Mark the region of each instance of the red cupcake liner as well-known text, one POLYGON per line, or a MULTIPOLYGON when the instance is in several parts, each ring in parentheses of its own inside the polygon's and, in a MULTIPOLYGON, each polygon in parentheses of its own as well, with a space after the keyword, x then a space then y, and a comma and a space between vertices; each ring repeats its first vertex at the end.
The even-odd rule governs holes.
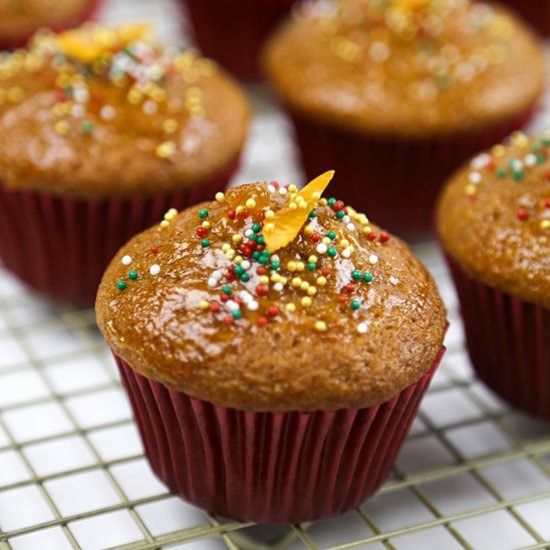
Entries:
POLYGON ((480 151, 501 141, 513 131, 523 126, 533 114, 535 108, 531 108, 518 117, 490 127, 485 127, 482 131, 423 140, 384 138, 354 133, 318 123, 295 113, 291 113, 304 170, 309 180, 329 169, 337 171, 332 186, 332 193, 368 216, 377 224, 410 240, 417 240, 431 236, 434 205, 440 189, 445 180, 469 158, 480 151))
POLYGON ((269 524, 299 523, 339 515, 358 505, 375 492, 388 476, 424 395, 444 353, 443 347, 432 368, 416 383, 411 385, 386 403, 363 409, 305 413, 259 413, 218 407, 169 389, 136 373, 123 361, 115 356, 152 469, 171 491, 203 509, 221 516, 269 524))
POLYGON ((542 35, 550 35, 550 5, 547 1, 535 0, 499 0, 499 3, 507 6, 514 10, 517 14, 542 35))
POLYGON ((231 72, 243 80, 253 81, 261 78, 258 60, 259 53, 265 39, 276 25, 289 11, 296 0, 179 0, 185 5, 195 41, 203 54, 214 59, 231 72))
POLYGON ((238 166, 238 162, 233 162, 230 168, 206 182, 190 188, 163 195, 138 198, 120 198, 100 201, 84 200, 61 197, 32 190, 9 190, 0 183, 0 257, 5 267, 34 289, 50 297, 84 307, 93 305, 100 280, 109 262, 123 244, 136 234, 159 222, 169 208, 183 209, 203 201, 212 200, 216 192, 224 190, 231 176, 238 166))
MULTIPOLYGON (((81 24, 88 20, 95 18, 103 6, 105 0, 90 0, 85 10, 81 13, 72 17, 68 20, 62 21, 50 27, 54 32, 60 32, 67 29, 81 24)), ((0 50, 19 48, 25 47, 29 40, 39 28, 35 28, 31 32, 23 34, 20 36, 8 38, 0 36, 0 50)))
POLYGON ((467 348, 474 368, 480 379, 495 392, 513 405, 550 421, 550 310, 510 295, 477 281, 464 272, 455 260, 447 255, 447 260, 456 288, 459 299, 466 337, 467 348))

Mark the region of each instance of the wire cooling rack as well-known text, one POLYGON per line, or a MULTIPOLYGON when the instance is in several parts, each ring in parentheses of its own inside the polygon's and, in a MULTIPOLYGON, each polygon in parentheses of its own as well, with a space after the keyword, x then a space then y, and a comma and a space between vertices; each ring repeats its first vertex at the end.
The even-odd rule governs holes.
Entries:
MULTIPOLYGON (((0 550, 122 549, 126 550, 181 549, 282 550, 367 548, 371 550, 461 550, 550 549, 550 427, 508 408, 473 377, 466 354, 456 300, 444 266, 433 243, 415 248, 436 278, 449 310, 451 326, 447 339, 448 351, 387 483, 376 496, 343 517, 311 524, 270 528, 224 520, 205 513, 168 494, 148 468, 115 368, 95 326, 93 312, 61 307, 37 297, 0 269, 0 550)), ((288 181, 300 181, 287 124, 260 90, 251 90, 257 113, 239 181, 273 178, 288 181)), ((118 0, 107 4, 104 19, 111 21, 148 17, 157 20, 159 31, 170 40, 177 40, 179 22, 173 6, 166 0, 118 0)))

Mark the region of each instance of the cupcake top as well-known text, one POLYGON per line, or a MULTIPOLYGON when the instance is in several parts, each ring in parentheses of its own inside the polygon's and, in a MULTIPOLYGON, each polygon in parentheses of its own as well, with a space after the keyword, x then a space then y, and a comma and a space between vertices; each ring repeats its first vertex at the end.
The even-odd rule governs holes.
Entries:
POLYGON ((440 198, 437 209, 437 222, 439 235, 446 250, 469 274, 488 285, 550 309, 550 131, 538 138, 529 138, 523 133, 515 133, 503 144, 496 145, 492 149, 477 156, 449 181, 440 198))
POLYGON ((140 24, 108 28, 88 25, 59 35, 38 34, 28 49, 0 56, 0 134, 11 137, 0 141, 0 173, 2 181, 9 187, 41 189, 68 196, 93 198, 138 196, 163 193, 199 183, 215 174, 237 159, 245 138, 249 115, 248 103, 243 93, 231 79, 212 62, 191 51, 180 52, 159 46, 151 39, 149 25, 140 24))
POLYGON ((89 0, 0 0, 0 40, 13 38, 17 39, 23 35, 28 36, 41 27, 54 27, 61 23, 70 24, 73 19, 78 19, 86 13, 94 2, 89 0))
POLYGON ((97 322, 112 350, 141 374, 187 394, 219 406, 258 411, 307 411, 362 407, 384 402, 427 373, 441 350, 447 315, 432 278, 403 242, 370 223, 364 214, 358 213, 335 198, 319 198, 331 175, 326 173, 298 193, 294 186, 283 187, 275 182, 244 185, 216 195, 216 200, 178 213, 170 210, 161 224, 138 235, 119 251, 104 275, 96 301, 97 322))
POLYGON ((545 84, 545 58, 543 46, 521 22, 499 7, 468 0, 335 0, 305 4, 303 9, 271 38, 264 53, 265 69, 281 98, 297 111, 322 121, 384 135, 435 135, 472 129, 522 113, 539 97, 545 84))

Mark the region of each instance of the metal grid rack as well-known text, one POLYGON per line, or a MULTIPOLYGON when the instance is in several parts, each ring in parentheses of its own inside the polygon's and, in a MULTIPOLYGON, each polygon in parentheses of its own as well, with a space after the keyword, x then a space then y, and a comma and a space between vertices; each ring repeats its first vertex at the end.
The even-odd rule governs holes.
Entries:
MULTIPOLYGON (((451 327, 447 339, 448 351, 388 481, 374 498, 343 517, 311 524, 270 528, 224 520, 203 512, 170 495, 154 477, 146 463, 116 371, 95 326, 93 312, 62 308, 34 296, 0 268, 0 550, 126 549, 143 550, 164 548, 199 549, 343 550, 354 548, 397 550, 432 549, 550 549, 550 427, 510 409, 473 377, 465 351, 456 300, 442 261, 432 243, 416 248, 438 281, 450 313, 451 327)), ((251 90, 257 113, 243 168, 236 181, 275 177, 281 180, 300 181, 287 124, 261 90, 251 90)), ((163 34, 176 39, 178 20, 168 0, 115 0, 108 5, 104 17, 108 21, 147 17, 156 19, 163 34)))

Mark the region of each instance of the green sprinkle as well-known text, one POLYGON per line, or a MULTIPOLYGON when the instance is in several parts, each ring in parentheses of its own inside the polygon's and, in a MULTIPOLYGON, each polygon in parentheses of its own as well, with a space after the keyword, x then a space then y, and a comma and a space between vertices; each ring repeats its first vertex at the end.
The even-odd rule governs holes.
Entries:
POLYGON ((523 172, 519 171, 514 171, 513 175, 513 179, 516 181, 521 181, 523 177, 523 172))
POLYGON ((202 239, 201 242, 201 246, 204 248, 208 247, 211 244, 209 240, 207 239, 202 239))
POLYGON ((316 213, 315 210, 311 210, 309 214, 309 218, 314 218, 316 217, 316 213))
POLYGON ((506 169, 502 167, 496 170, 496 174, 498 176, 496 177, 503 178, 506 176, 506 169))
POLYGON ((339 210, 336 214, 336 216, 338 219, 342 219, 345 215, 345 212, 343 210, 339 210))
POLYGON ((82 122, 81 129, 84 134, 89 135, 93 132, 93 125, 91 121, 87 120, 86 120, 82 122))
POLYGON ((309 271, 314 271, 316 268, 317 267, 315 263, 313 262, 309 262, 307 266, 307 267, 309 271))
POLYGON ((263 236, 261 235, 259 235, 256 242, 260 245, 264 245, 265 244, 265 240, 263 236))
POLYGON ((127 287, 127 283, 124 281, 120 281, 117 283, 117 287, 120 291, 124 291, 127 287))
POLYGON ((536 156, 536 160, 537 164, 541 164, 545 162, 545 156, 540 154, 537 154, 536 156))
POLYGON ((240 265, 237 265, 234 270, 234 272, 237 276, 241 276, 245 272, 244 268, 240 265))
POLYGON ((276 261, 272 261, 270 266, 272 270, 278 270, 280 267, 280 262, 276 261))
POLYGON ((336 233, 333 231, 329 231, 328 235, 327 235, 329 239, 334 240, 336 237, 336 233))
POLYGON ((259 264, 264 265, 266 265, 268 261, 268 258, 264 256, 260 256, 257 260, 259 264))
POLYGON ((202 219, 204 219, 208 217, 208 210, 205 209, 201 209, 199 212, 199 217, 202 219))
POLYGON ((257 241, 258 237, 256 234, 252 234, 250 235, 249 235, 248 239, 252 241, 257 241))
POLYGON ((256 233, 260 232, 261 228, 260 224, 256 223, 254 224, 253 224, 251 228, 254 233, 256 233))
POLYGON ((241 317, 241 312, 240 310, 236 310, 232 312, 232 315, 233 319, 240 319, 241 317))
POLYGON ((352 278, 355 280, 359 280, 363 278, 362 273, 358 270, 354 270, 352 273, 352 278))
POLYGON ((258 260, 260 257, 260 252, 256 251, 254 251, 252 255, 252 257, 254 260, 258 260))
POLYGON ((247 273, 243 273, 240 278, 242 282, 248 282, 250 279, 250 275, 247 273))
POLYGON ((333 247, 329 247, 327 251, 328 256, 331 257, 335 257, 337 254, 337 250, 333 247))
POLYGON ((222 292, 225 294, 230 295, 232 292, 232 290, 230 286, 226 285, 222 287, 222 292))
POLYGON ((357 310, 361 307, 361 303, 359 301, 355 300, 354 299, 351 303, 351 309, 353 310, 357 310))
POLYGON ((373 277, 372 273, 368 272, 366 272, 363 277, 364 280, 368 283, 372 282, 373 278, 373 277))
POLYGON ((132 280, 137 280, 138 276, 138 273, 135 271, 131 271, 128 273, 128 277, 132 280))
POLYGON ((541 141, 544 146, 546 146, 550 145, 550 138, 546 137, 543 137, 541 141))
POLYGON ((332 207, 336 202, 336 199, 332 197, 330 198, 329 198, 327 202, 328 206, 332 207))
POLYGON ((535 143, 535 144, 532 145, 532 152, 537 153, 540 149, 541 148, 540 144, 535 143))

